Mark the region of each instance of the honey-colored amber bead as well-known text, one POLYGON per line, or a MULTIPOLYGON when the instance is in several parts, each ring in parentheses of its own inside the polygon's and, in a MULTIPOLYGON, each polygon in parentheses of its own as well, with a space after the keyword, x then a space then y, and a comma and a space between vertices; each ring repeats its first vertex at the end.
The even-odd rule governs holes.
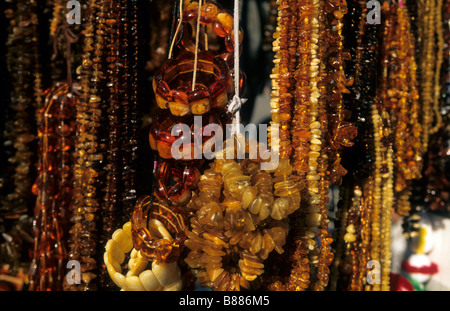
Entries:
POLYGON ((209 3, 205 3, 201 8, 200 24, 201 23, 207 25, 211 24, 216 17, 218 13, 218 8, 215 4, 209 3))
POLYGON ((213 29, 216 34, 220 37, 225 37, 230 33, 233 28, 234 24, 234 20, 232 15, 226 12, 222 12, 218 13, 215 19, 212 24, 213 29))

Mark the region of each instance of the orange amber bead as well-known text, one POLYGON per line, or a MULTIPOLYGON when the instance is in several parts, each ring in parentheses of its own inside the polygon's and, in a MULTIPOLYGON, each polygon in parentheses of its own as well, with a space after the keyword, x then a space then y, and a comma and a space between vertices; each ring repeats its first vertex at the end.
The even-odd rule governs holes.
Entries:
POLYGON ((206 25, 211 24, 216 17, 218 13, 218 9, 216 5, 209 3, 207 3, 202 6, 201 10, 200 23, 206 25))
POLYGON ((233 29, 234 21, 233 16, 230 14, 226 12, 221 12, 217 14, 216 18, 213 22, 212 24, 213 30, 219 37, 224 37, 228 35, 231 31, 233 29))

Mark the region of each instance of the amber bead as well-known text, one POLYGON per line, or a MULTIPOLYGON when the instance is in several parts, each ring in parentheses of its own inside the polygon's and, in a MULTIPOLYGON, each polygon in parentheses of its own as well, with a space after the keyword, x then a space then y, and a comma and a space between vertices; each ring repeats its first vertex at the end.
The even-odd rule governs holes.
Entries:
POLYGON ((216 15, 216 19, 212 22, 212 26, 215 33, 220 37, 225 37, 229 34, 230 34, 234 26, 234 20, 232 15, 227 12, 221 12, 216 15))

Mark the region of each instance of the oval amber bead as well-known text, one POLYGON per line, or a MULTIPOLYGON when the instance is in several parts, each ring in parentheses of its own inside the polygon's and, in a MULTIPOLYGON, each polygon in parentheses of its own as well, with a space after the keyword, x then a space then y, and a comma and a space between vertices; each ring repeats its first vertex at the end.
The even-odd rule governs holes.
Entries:
POLYGON ((206 25, 207 25, 211 24, 216 17, 218 13, 218 9, 216 5, 209 3, 207 3, 202 6, 201 10, 200 23, 206 25))
POLYGON ((212 23, 213 31, 220 37, 224 37, 228 35, 231 31, 233 28, 234 21, 232 15, 226 12, 221 12, 219 13, 218 13, 215 19, 212 23))

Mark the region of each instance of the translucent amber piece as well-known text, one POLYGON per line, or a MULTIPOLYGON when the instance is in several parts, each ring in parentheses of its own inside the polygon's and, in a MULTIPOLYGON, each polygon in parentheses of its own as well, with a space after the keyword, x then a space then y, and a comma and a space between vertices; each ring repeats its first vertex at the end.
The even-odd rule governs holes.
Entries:
POLYGON ((215 19, 218 13, 218 9, 217 6, 211 3, 207 3, 202 6, 201 11, 200 22, 205 25, 211 24, 214 19, 215 19))
POLYGON ((224 37, 228 35, 231 31, 233 29, 234 21, 233 16, 230 14, 226 12, 221 12, 217 14, 216 18, 213 22, 212 24, 214 32, 220 37, 224 37))

